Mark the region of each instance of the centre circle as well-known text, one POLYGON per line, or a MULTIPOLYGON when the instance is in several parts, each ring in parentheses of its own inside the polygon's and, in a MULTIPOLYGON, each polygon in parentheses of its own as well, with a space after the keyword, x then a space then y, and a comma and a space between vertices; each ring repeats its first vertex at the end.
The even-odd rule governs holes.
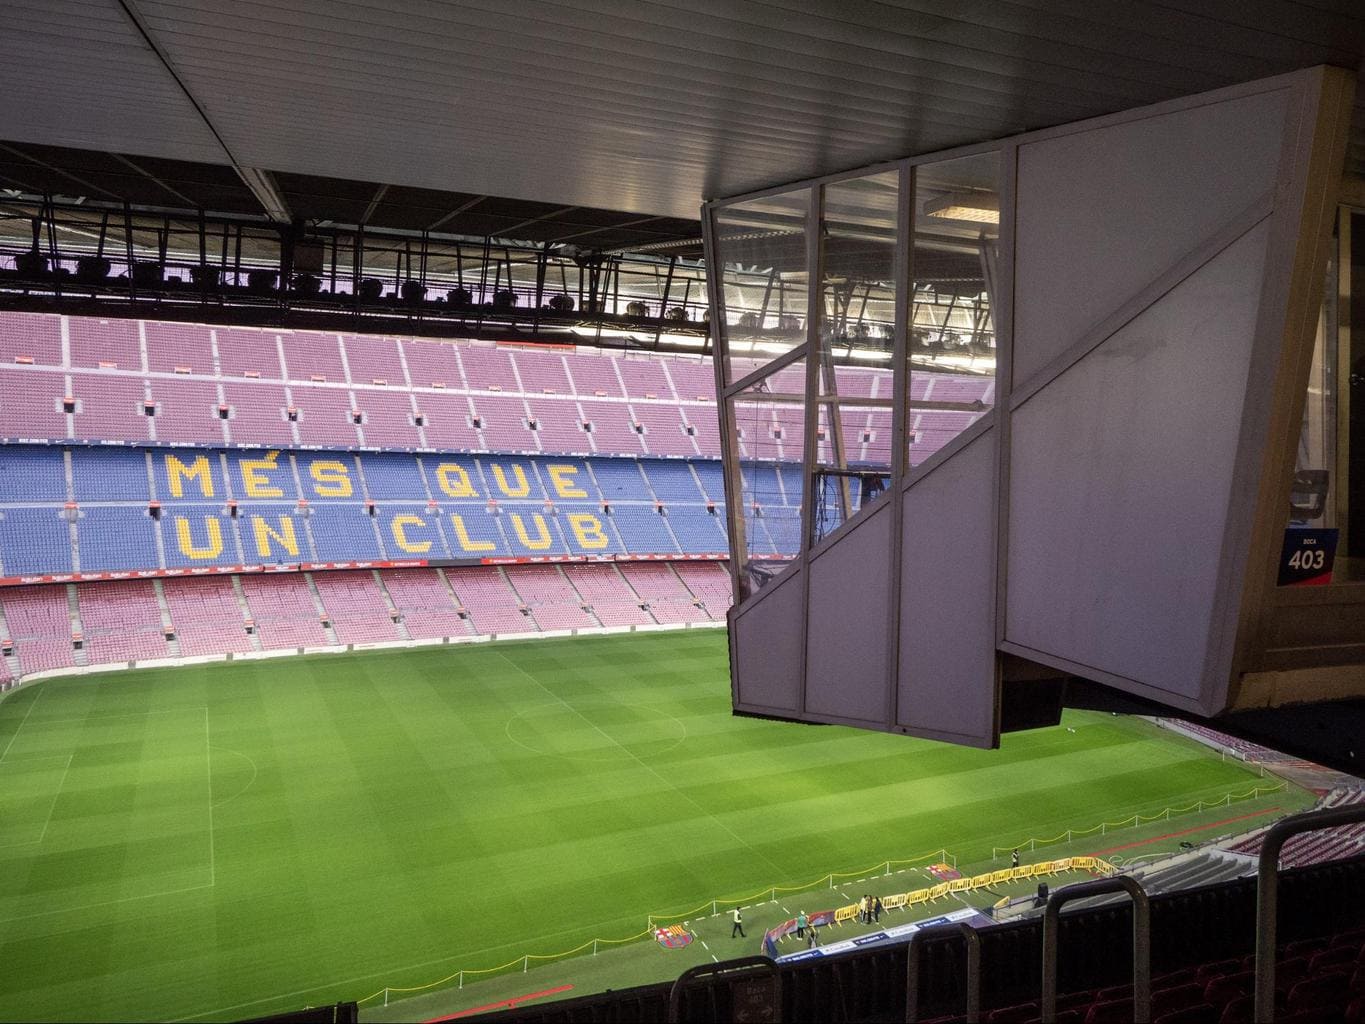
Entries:
POLYGON ((582 761, 597 762, 628 761, 647 758, 673 749, 687 738, 686 726, 678 719, 662 709, 648 705, 588 699, 539 705, 515 714, 507 723, 506 734, 515 744, 533 752, 582 761))

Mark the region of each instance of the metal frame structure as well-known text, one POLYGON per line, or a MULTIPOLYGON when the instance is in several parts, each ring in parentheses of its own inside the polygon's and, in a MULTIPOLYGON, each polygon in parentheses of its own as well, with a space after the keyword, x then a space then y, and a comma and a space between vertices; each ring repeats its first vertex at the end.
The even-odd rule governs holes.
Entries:
POLYGON ((0 307, 109 315, 421 334, 564 340, 610 347, 696 353, 708 350, 706 272, 700 261, 668 255, 583 251, 572 246, 364 226, 281 224, 259 217, 42 196, 0 200, 0 307))
MULTIPOLYGON (((1350 73, 1321 67, 1011 138, 889 162, 709 202, 702 209, 714 343, 735 605, 730 612, 733 698, 737 710, 992 745, 998 741, 1004 654, 1032 662, 1030 671, 1077 676, 1197 714, 1365 694, 1365 583, 1297 590, 1276 587, 1275 571, 1284 530, 1307 379, 1354 86, 1350 73), (1235 454, 1227 465, 1234 481, 1215 522, 1221 532, 1206 561, 1215 597, 1207 632, 1188 644, 1198 662, 1196 694, 1147 683, 1140 665, 1126 676, 1067 653, 1065 641, 1032 646, 1013 633, 1008 619, 1012 465, 1018 458, 1015 416, 1093 354, 1254 231, 1268 232, 1258 289, 1238 297, 1252 313, 1245 395, 1237 395, 1235 454), (1020 158, 1081 135, 1087 146, 1103 132, 1143 124, 1196 124, 1203 108, 1240 110, 1266 96, 1283 103, 1283 125, 1257 153, 1269 154, 1273 188, 1254 198, 1145 279, 1126 281, 1095 322, 1068 328, 1066 344, 1020 374, 1015 352, 1020 158), (994 601, 988 611, 994 676, 979 683, 993 692, 995 731, 964 734, 904 724, 896 674, 903 662, 905 553, 907 497, 915 488, 955 479, 960 457, 991 445, 994 601), (989 282, 996 345, 995 390, 989 411, 925 462, 911 468, 906 460, 911 394, 917 250, 915 199, 925 166, 989 153, 999 154, 997 258, 979 257, 983 279, 989 282), (894 260, 892 447, 889 496, 853 515, 846 488, 837 497, 843 512, 835 529, 816 535, 813 487, 825 442, 818 436, 824 411, 836 453, 841 451, 839 403, 864 407, 880 401, 841 397, 833 384, 821 316, 846 316, 850 302, 827 304, 824 256, 830 233, 823 215, 828 186, 890 172, 899 183, 894 260), (807 702, 813 629, 813 569, 862 527, 870 538, 878 516, 889 519, 874 530, 884 558, 875 575, 878 594, 889 569, 884 643, 867 678, 885 666, 887 689, 884 715, 813 713, 807 702), (734 399, 803 358, 805 386, 800 547, 775 579, 766 571, 748 579, 743 463, 754 459, 754 443, 741 455, 734 399), (753 368, 732 363, 732 356, 756 356, 751 320, 735 326, 726 273, 767 274, 771 290, 775 268, 725 266, 726 253, 771 252, 779 265, 807 283, 804 334, 753 368), (765 604, 770 641, 792 647, 782 670, 800 675, 790 708, 741 699, 739 647, 747 618, 765 604), (804 230, 804 269, 798 263, 796 235, 804 230), (1324 626, 1308 617, 1328 610, 1324 626)), ((884 232, 883 207, 868 206, 862 222, 884 232)), ((1031 198, 1048 188, 1034 177, 1031 198)))

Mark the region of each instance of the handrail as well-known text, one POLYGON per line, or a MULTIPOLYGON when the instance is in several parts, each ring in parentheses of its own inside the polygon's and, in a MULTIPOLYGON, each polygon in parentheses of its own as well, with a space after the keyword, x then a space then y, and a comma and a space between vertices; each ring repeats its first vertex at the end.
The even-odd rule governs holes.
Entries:
MULTIPOLYGON (((775 962, 764 956, 755 955, 709 964, 698 965, 683 972, 674 983, 670 991, 668 1020, 669 1024, 678 1024, 682 1019, 682 995, 690 982, 704 977, 759 968, 772 977, 772 1014, 769 1020, 776 1021, 780 1019, 782 1008, 782 983, 780 971, 775 962)), ((754 1020, 759 1019, 750 1016, 745 1019, 754 1020)))
POLYGON ((919 953, 924 943, 930 939, 953 934, 961 935, 965 939, 967 947, 966 1007, 965 1014, 968 1024, 976 1024, 980 1015, 981 970, 980 965, 980 938, 976 930, 965 922, 953 922, 920 929, 912 934, 907 950, 906 1024, 914 1024, 918 1021, 919 999, 919 953))
POLYGON ((1133 1002, 1134 1021, 1150 1020, 1151 986, 1150 963, 1150 903, 1146 892, 1136 880, 1126 876, 1114 876, 1068 886, 1051 894, 1046 905, 1043 922, 1043 959, 1040 1016, 1044 1024, 1054 1024, 1056 1017, 1058 946, 1058 936, 1061 907, 1072 900, 1125 891, 1133 901, 1133 1002))
POLYGON ((1286 841, 1295 835, 1365 821, 1365 803, 1302 813, 1276 822, 1266 833, 1260 852, 1258 866, 1254 1004, 1253 1019, 1259 1022, 1273 1022, 1275 1010, 1275 987, 1279 857, 1286 841))

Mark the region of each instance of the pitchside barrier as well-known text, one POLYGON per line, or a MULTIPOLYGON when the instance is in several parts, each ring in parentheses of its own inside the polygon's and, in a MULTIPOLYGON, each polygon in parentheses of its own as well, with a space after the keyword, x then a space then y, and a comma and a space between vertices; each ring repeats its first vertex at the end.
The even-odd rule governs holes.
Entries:
MULTIPOLYGON (((910 859, 885 861, 860 871, 830 873, 802 886, 768 886, 747 897, 712 899, 685 912, 650 914, 646 931, 624 938, 588 940, 568 950, 547 954, 524 954, 497 966, 480 969, 462 969, 430 983, 412 987, 386 986, 357 1001, 361 1006, 382 999, 385 1006, 392 997, 406 997, 454 983, 460 989, 466 982, 520 969, 525 973, 532 966, 588 953, 595 955, 603 948, 627 944, 655 935, 662 925, 689 922, 703 916, 716 916, 732 907, 775 902, 779 896, 824 888, 835 889, 844 879, 861 881, 888 876, 912 866, 939 863, 956 868, 957 858, 943 848, 932 853, 910 859)), ((994 871, 968 878, 959 878, 922 889, 883 898, 883 909, 908 908, 930 904, 948 895, 1006 881, 1058 873, 1071 870, 1091 870, 1107 875, 1118 870, 1110 863, 1095 857, 1072 857, 994 871)), ((1016 844, 993 847, 993 859, 1001 853, 1027 849, 1107 831, 1170 818, 1174 814, 1215 808, 1288 788, 1287 781, 1271 787, 1259 787, 1242 794, 1228 794, 1214 802, 1200 801, 1183 808, 1169 808, 1150 816, 1136 815, 1115 823, 1104 823, 1087 829, 1069 830, 1051 839, 1032 838, 1016 844)), ((820 927, 855 919, 858 912, 857 903, 807 916, 810 922, 820 927)), ((795 922, 791 921, 765 934, 764 951, 770 946, 768 936, 795 922)))
POLYGON ((1014 843, 992 848, 992 860, 997 859, 1003 854, 1025 850, 1036 851, 1037 847, 1069 842, 1092 835, 1105 835, 1111 831, 1152 823, 1161 820, 1169 820, 1174 815, 1200 812, 1230 805, 1235 802, 1251 799, 1288 789, 1288 781, 1282 781, 1275 785, 1266 787, 1256 787, 1239 794, 1228 793, 1216 801, 1199 801, 1183 807, 1169 807, 1152 815, 1134 815, 1116 822, 1107 822, 1085 829, 1071 829, 1050 838, 1033 837, 1014 843))
POLYGON ((938 863, 947 863, 956 868, 957 858, 944 849, 911 859, 886 861, 860 871, 832 873, 805 884, 794 886, 771 886, 746 897, 713 899, 685 912, 649 915, 648 922, 651 929, 667 923, 685 922, 703 916, 714 916, 727 909, 764 903, 775 902, 779 895, 803 892, 819 888, 834 889, 843 880, 855 879, 860 881, 879 876, 884 877, 916 865, 938 863))
MULTIPOLYGON (((1082 870, 1106 877, 1117 873, 1115 866, 1097 857, 1083 856, 1041 862, 993 871, 970 877, 957 878, 934 886, 883 897, 881 901, 883 910, 906 909, 931 904, 952 894, 972 891, 1008 882, 1082 870)), ((862 909, 857 902, 831 910, 823 910, 807 915, 807 926, 814 928, 843 924, 858 917, 862 909)), ((778 955, 777 942, 796 931, 797 919, 791 919, 766 932, 763 941, 763 952, 774 958, 778 955)))

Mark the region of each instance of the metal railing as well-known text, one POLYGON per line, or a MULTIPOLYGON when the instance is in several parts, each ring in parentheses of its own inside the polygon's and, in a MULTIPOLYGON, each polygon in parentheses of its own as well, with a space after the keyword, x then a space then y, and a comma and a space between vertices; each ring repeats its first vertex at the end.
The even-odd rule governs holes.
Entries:
POLYGON ((728 1015, 722 1014, 717 1006, 712 1007, 711 1020, 733 1019, 756 1023, 780 1021, 782 1006, 782 979, 778 966, 770 958, 755 955, 711 964, 698 965, 682 973, 673 984, 669 997, 668 1024, 678 1024, 682 1021, 683 996, 694 982, 710 980, 707 989, 714 1000, 715 980, 723 979, 730 994, 730 1006, 726 1008, 728 1015), (756 986, 740 988, 743 983, 757 980, 758 975, 765 975, 770 983, 770 995, 766 998, 756 986))
POLYGON ((1043 922, 1043 956, 1040 1016, 1044 1024, 1052 1024, 1056 1019, 1058 958, 1058 936, 1061 906, 1073 900, 1125 891, 1133 900, 1133 1014, 1136 1021, 1150 1020, 1151 990, 1150 957, 1150 901, 1143 887, 1133 879, 1124 875, 1074 884, 1052 893, 1046 904, 1043 922))
POLYGON ((917 930, 911 937, 907 950, 906 1024, 914 1024, 919 1018, 919 1001, 920 983, 919 954, 925 943, 932 939, 956 934, 964 938, 967 948, 966 999, 965 1015, 969 1024, 975 1024, 980 1016, 981 972, 981 942, 976 930, 964 922, 954 922, 917 930))
POLYGON ((1268 830, 1263 841, 1258 861, 1254 1006, 1253 1019, 1259 1022, 1273 1022, 1275 1011, 1276 934, 1277 930, 1279 859, 1283 847, 1288 840, 1298 834, 1350 824, 1365 822, 1365 803, 1302 813, 1279 821, 1268 830))

